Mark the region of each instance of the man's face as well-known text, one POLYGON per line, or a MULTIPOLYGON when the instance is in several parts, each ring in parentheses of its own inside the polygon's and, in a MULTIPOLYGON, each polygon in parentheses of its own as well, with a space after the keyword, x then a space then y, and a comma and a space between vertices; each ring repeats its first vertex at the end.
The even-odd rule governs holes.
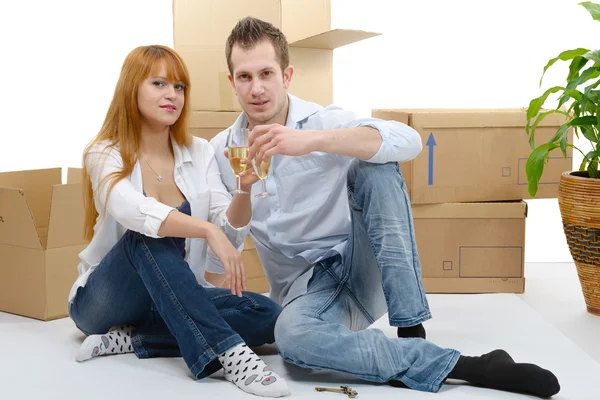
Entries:
POLYGON ((263 40, 250 49, 244 49, 237 45, 233 46, 231 57, 233 72, 229 77, 239 102, 251 125, 262 125, 276 122, 284 124, 287 113, 287 94, 294 68, 290 66, 282 73, 273 45, 267 40, 263 40))

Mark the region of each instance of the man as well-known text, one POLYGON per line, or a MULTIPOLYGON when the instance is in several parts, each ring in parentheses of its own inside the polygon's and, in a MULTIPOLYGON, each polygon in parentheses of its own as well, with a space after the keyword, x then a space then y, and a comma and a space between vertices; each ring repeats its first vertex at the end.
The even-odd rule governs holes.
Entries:
MULTIPOLYGON (((398 122, 356 118, 353 114, 333 106, 325 108, 287 94, 295 70, 289 63, 287 40, 273 25, 254 18, 245 18, 236 25, 228 39, 226 53, 232 85, 243 111, 231 128, 251 128, 249 160, 257 151, 259 159, 272 157, 271 170, 266 180, 268 191, 276 195, 267 199, 253 197, 262 190, 258 184, 252 194, 253 214, 251 234, 271 288, 271 297, 284 307, 275 327, 275 336, 280 354, 287 361, 303 367, 350 374, 369 381, 404 385, 417 390, 437 392, 447 378, 460 379, 487 387, 550 396, 560 391, 558 381, 552 373, 530 364, 516 364, 505 351, 498 350, 480 357, 463 357, 455 350, 441 348, 426 340, 422 323, 431 317, 421 278, 421 267, 415 243, 412 217, 405 184, 398 168, 398 162, 406 162, 417 156, 422 148, 421 137, 411 128, 398 122), (379 330, 366 328, 388 311, 390 325, 398 327, 398 338, 388 338, 379 330)), ((228 130, 212 139, 224 184, 233 191, 235 180, 225 154, 228 130)), ((206 271, 223 273, 214 258, 206 271)))

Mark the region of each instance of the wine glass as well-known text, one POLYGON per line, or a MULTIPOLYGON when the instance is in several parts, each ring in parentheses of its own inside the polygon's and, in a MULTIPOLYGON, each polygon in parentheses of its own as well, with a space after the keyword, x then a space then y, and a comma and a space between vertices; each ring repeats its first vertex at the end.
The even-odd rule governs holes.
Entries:
POLYGON ((228 149, 230 165, 233 173, 236 177, 236 184, 237 188, 232 194, 247 194, 249 193, 241 190, 240 174, 246 169, 246 164, 241 163, 241 159, 247 159, 249 150, 249 144, 248 140, 250 131, 246 128, 242 128, 235 130, 230 128, 228 138, 228 149))
POLYGON ((265 180, 268 174, 271 162, 271 157, 266 157, 262 159, 261 163, 257 166, 258 155, 260 151, 260 147, 254 157, 252 161, 253 166, 256 174, 262 182, 263 188, 263 192, 256 195, 255 197, 267 198, 275 195, 267 191, 266 182, 265 180))

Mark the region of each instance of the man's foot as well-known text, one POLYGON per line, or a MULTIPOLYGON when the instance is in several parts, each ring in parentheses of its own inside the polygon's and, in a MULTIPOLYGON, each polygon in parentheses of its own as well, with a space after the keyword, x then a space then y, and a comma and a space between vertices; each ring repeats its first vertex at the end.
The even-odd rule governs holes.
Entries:
POLYGON ((399 338, 419 338, 426 339, 426 333, 422 323, 418 323, 420 324, 414 326, 408 327, 397 327, 397 334, 399 338))
POLYGON ((290 393, 289 388, 286 382, 274 372, 269 370, 266 364, 252 351, 246 345, 242 343, 222 354, 218 358, 224 369, 224 375, 227 380, 233 383, 242 390, 248 393, 265 397, 281 397, 290 393))
POLYGON ((478 357, 461 356, 447 378, 467 381, 475 385, 495 389, 532 394, 544 398, 550 397, 560 392, 560 385, 555 375, 551 372, 533 364, 515 363, 511 356, 504 350, 496 350, 478 357))
POLYGON ((123 326, 121 327, 112 327, 106 334, 100 335, 91 335, 86 338, 79 349, 76 355, 76 360, 79 362, 85 361, 96 357, 105 355, 129 353, 133 352, 131 337, 132 326, 123 326))

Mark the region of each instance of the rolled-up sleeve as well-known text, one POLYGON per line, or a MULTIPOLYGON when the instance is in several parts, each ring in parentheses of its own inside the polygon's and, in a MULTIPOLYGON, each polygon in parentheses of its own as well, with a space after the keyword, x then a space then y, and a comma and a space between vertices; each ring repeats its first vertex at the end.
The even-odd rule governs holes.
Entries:
POLYGON ((100 149, 96 147, 91 149, 84 160, 93 186, 94 196, 97 208, 105 209, 119 224, 126 228, 154 238, 161 238, 158 232, 163 222, 174 208, 166 205, 151 197, 147 197, 135 189, 127 178, 119 180, 109 192, 114 173, 122 171, 123 163, 119 152, 111 148, 100 149))
POLYGON ((354 128, 363 126, 367 126, 376 129, 381 136, 382 140, 381 146, 374 156, 364 161, 380 164, 391 162, 405 162, 414 159, 422 150, 423 146, 421 137, 417 131, 405 124, 395 121, 389 121, 373 118, 357 118, 355 113, 333 106, 329 106, 321 111, 317 116, 320 121, 321 129, 327 129, 354 128))

